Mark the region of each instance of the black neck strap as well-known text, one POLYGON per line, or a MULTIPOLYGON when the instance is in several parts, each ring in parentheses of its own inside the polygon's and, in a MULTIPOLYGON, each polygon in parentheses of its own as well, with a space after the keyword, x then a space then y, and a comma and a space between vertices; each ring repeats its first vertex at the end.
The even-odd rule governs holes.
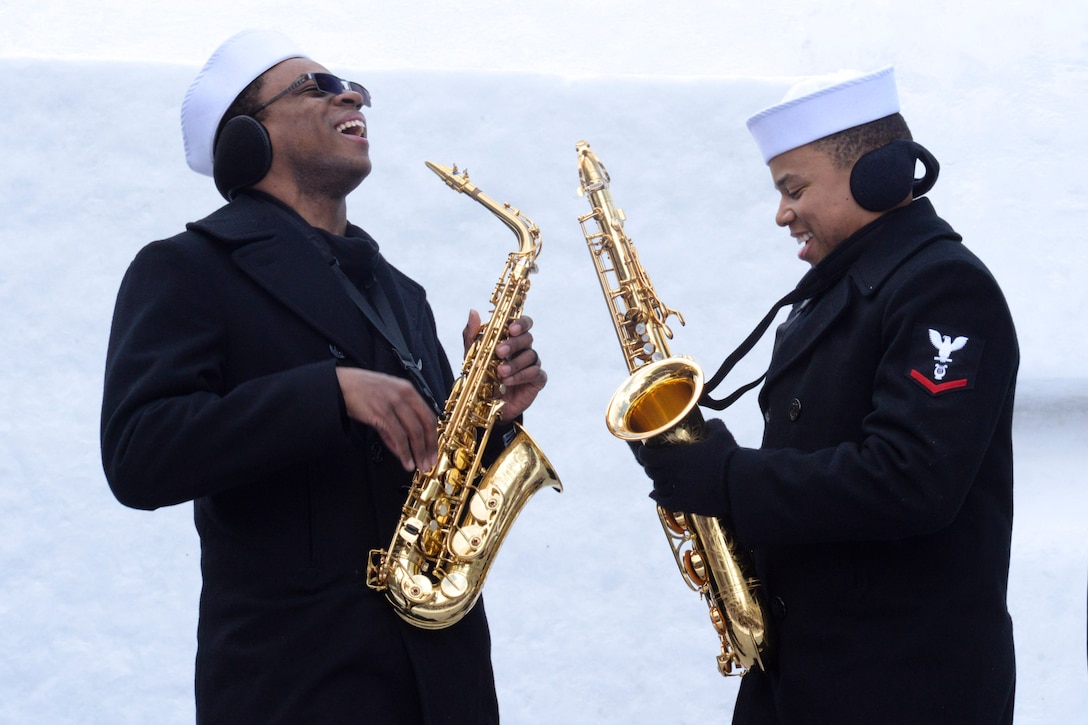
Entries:
POLYGON ((714 375, 706 381, 703 394, 699 402, 702 406, 715 410, 722 410, 730 406, 746 393, 760 384, 766 376, 765 372, 758 378, 742 386, 724 398, 716 399, 709 396, 720 384, 737 363, 747 354, 762 337, 781 308, 804 299, 804 290, 799 286, 777 302, 748 336, 725 360, 714 375))
POLYGON ((409 352, 409 348, 383 288, 372 276, 367 289, 374 300, 374 304, 363 295, 343 271, 334 256, 331 267, 343 285, 349 296, 371 324, 389 343, 403 368, 433 410, 440 416, 444 410, 438 404, 423 376, 419 364, 409 352))
POLYGON ((871 230, 884 222, 886 216, 882 216, 856 232, 830 252, 827 256, 805 274, 794 289, 777 302, 748 336, 725 360, 714 375, 707 380, 699 404, 714 410, 722 410, 731 405, 743 395, 760 384, 766 376, 766 372, 755 380, 742 386, 724 398, 718 399, 711 398, 710 394, 717 388, 732 369, 755 345, 761 339, 779 311, 785 306, 818 296, 842 278, 861 254, 865 247, 864 239, 871 230))

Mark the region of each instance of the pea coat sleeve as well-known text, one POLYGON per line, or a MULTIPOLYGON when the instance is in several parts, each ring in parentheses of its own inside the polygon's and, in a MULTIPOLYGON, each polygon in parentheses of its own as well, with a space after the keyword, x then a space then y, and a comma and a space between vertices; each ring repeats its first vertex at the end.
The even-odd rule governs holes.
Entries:
POLYGON ((121 284, 115 308, 106 363, 100 433, 104 471, 114 494, 124 505, 147 510, 183 502, 260 480, 269 473, 313 456, 349 435, 332 357, 270 368, 248 379, 229 380, 225 359, 246 316, 223 308, 234 303, 220 298, 212 277, 233 266, 228 263, 209 264, 207 246, 169 240, 149 245, 133 260, 121 284))
MULTIPOLYGON (((941 530, 957 517, 972 485, 987 486, 986 477, 1011 471, 1011 406, 1018 356, 1015 332, 1004 298, 989 272, 973 259, 960 257, 927 264, 906 265, 872 299, 856 292, 850 313, 838 319, 813 348, 810 356, 773 382, 768 378, 764 415, 768 422, 763 449, 741 449, 732 458, 726 478, 737 536, 750 547, 900 539, 941 530), (935 349, 922 338, 930 328, 969 338, 970 353, 963 383, 944 387, 918 379, 933 370, 935 349), (805 407, 795 421, 782 410, 792 401, 804 401, 805 407), (838 423, 852 420, 856 431, 838 423)), ((1012 502, 992 502, 997 510, 1012 502)))

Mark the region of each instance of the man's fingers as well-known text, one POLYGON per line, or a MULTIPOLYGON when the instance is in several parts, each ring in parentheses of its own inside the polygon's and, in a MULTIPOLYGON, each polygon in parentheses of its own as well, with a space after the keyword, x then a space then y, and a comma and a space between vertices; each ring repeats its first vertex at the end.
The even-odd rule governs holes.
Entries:
POLYGON ((477 310, 470 308, 468 319, 465 327, 462 332, 464 348, 465 352, 467 353, 481 325, 481 317, 477 310))
POLYGON ((398 459, 406 470, 413 471, 417 467, 429 470, 436 460, 437 436, 437 420, 434 413, 411 383, 400 378, 357 368, 338 368, 337 372, 349 417, 375 429, 385 445, 398 459))
MULTIPOLYGON (((396 409, 404 434, 404 438, 407 444, 407 458, 401 458, 406 470, 418 468, 425 471, 430 469, 436 464, 437 434, 437 420, 430 408, 425 405, 409 405, 396 409)), ((418 402, 423 403, 421 397, 418 402)))
POLYGON ((380 417, 380 425, 376 425, 384 443, 399 460, 406 471, 413 471, 417 468, 428 470, 433 466, 436 460, 437 436, 437 418, 412 386, 410 391, 390 399, 388 408, 380 417))
POLYGON ((526 315, 510 322, 507 328, 508 337, 495 348, 495 355, 498 359, 508 361, 522 351, 531 347, 534 338, 530 333, 533 323, 532 319, 526 315))

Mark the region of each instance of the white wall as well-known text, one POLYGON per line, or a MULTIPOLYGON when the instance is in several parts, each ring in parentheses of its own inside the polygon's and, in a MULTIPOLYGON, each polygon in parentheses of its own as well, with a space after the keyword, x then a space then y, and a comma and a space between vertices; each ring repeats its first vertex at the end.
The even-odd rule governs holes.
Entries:
MULTIPOLYGON (((376 104, 368 114, 375 172, 350 199, 350 217, 377 237, 388 257, 428 287, 447 348, 455 351, 469 306, 487 311, 487 298, 515 239, 480 206, 446 188, 422 162, 458 163, 487 194, 518 206, 541 226, 545 248, 527 306, 551 381, 527 423, 567 485, 563 495, 543 491, 526 507, 489 578, 487 590, 503 714, 512 723, 727 721, 737 683, 718 677, 706 608, 680 582, 647 497, 648 484, 603 425, 603 409, 624 371, 576 217, 589 209, 576 195, 575 141, 588 139, 612 173, 613 195, 629 216, 627 227, 664 301, 686 315, 672 348, 713 369, 804 271, 791 240, 773 225, 774 195, 765 169, 743 127, 745 117, 778 99, 788 82, 781 79, 372 70, 337 68, 371 88, 376 104)), ((0 722, 190 722, 199 549, 187 504, 153 513, 129 511, 112 500, 101 473, 96 442, 102 367, 114 293, 129 259, 147 241, 172 234, 221 203, 210 182, 184 167, 177 116, 180 99, 200 60, 170 63, 9 57, 0 64, 0 180, 0 529, 0 722)), ((918 139, 942 161, 942 176, 930 197, 1003 283, 1019 327, 1023 357, 1017 428, 1017 512, 1010 596, 1019 652, 1018 722, 1074 722, 1088 711, 1085 682, 1086 498, 1081 471, 1088 388, 1080 363, 1085 353, 1085 198, 1077 181, 1087 150, 1078 126, 1085 76, 1083 42, 1066 63, 1053 56, 1083 19, 1072 12, 1063 25, 1045 18, 1055 43, 1001 64, 966 47, 939 68, 934 60, 899 71, 902 105, 918 139)), ((724 416, 744 445, 759 443, 759 418, 752 394, 724 416)), ((729 381, 738 384, 758 375, 768 353, 762 344, 729 381)), ((936 28, 935 41, 952 42, 946 29, 936 28)), ((901 51, 923 59, 925 47, 901 51)))

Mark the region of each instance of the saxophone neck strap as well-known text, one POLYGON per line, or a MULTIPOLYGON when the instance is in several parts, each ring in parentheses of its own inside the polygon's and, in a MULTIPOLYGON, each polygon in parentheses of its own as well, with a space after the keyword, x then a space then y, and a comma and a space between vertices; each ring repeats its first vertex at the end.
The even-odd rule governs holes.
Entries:
POLYGON ((767 374, 764 373, 756 379, 740 387, 729 395, 719 399, 712 398, 710 394, 718 387, 733 368, 754 346, 763 336, 778 312, 783 307, 803 299, 805 291, 799 286, 777 302, 748 336, 723 362, 715 374, 707 380, 699 405, 715 410, 723 410, 731 405, 747 392, 762 383, 767 374))
POLYGON ((766 376, 766 372, 755 380, 743 386, 724 398, 714 399, 709 396, 732 369, 754 346, 765 333, 781 308, 817 297, 844 277, 866 247, 865 237, 874 229, 885 222, 887 216, 882 216, 856 232, 837 246, 822 260, 805 274, 795 288, 778 301, 742 343, 727 357, 718 370, 706 383, 699 405, 716 410, 722 410, 735 402, 745 393, 760 384, 766 376))
POLYGON ((407 343, 385 292, 380 284, 372 275, 366 289, 373 299, 373 304, 367 296, 363 295, 342 269, 338 261, 334 256, 331 263, 331 268, 343 285, 348 295, 370 323, 388 342, 405 372, 431 408, 441 417, 442 411, 422 374, 420 365, 411 354, 407 343))

